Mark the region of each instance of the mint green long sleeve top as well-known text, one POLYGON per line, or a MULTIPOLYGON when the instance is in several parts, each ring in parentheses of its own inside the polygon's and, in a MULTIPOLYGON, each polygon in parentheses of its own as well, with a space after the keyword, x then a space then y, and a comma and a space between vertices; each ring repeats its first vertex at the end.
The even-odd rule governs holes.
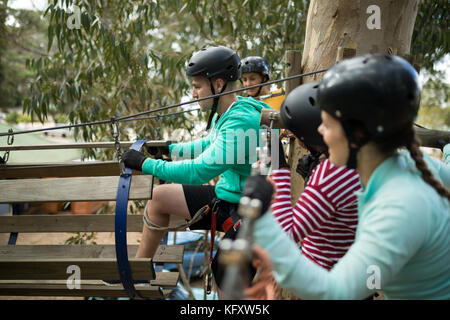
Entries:
POLYGON ((260 138, 261 128, 260 124, 261 109, 270 107, 264 103, 251 98, 238 97, 238 100, 234 103, 219 117, 215 115, 212 122, 212 128, 207 136, 192 142, 173 144, 168 147, 172 156, 187 158, 183 160, 170 162, 162 160, 146 159, 142 168, 143 174, 150 174, 167 181, 183 184, 200 185, 208 182, 212 179, 221 176, 215 187, 216 194, 220 199, 234 203, 238 203, 247 177, 251 174, 251 164, 256 161, 256 147, 260 145, 260 138))
MULTIPOLYGON (((284 232, 269 211, 255 223, 254 236, 255 242, 267 250, 273 264, 275 278, 281 285, 303 299, 364 299, 378 290, 382 291, 387 299, 450 299, 450 214, 449 201, 441 196, 421 178, 408 152, 402 151, 388 158, 376 168, 362 192, 358 194, 358 226, 354 243, 343 258, 329 271, 318 266, 303 256, 297 246, 284 232)), ((447 164, 425 156, 428 166, 435 176, 448 188, 450 184, 450 144, 444 148, 444 158, 447 164)))

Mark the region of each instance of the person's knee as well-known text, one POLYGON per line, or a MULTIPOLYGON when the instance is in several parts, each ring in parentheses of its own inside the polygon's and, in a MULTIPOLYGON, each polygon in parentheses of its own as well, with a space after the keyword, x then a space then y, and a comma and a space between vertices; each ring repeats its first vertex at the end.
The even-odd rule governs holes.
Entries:
POLYGON ((163 201, 165 195, 165 191, 163 187, 161 186, 156 186, 153 190, 152 198, 149 202, 158 204, 159 203, 162 201, 163 201))
POLYGON ((153 190, 152 199, 148 200, 147 207, 147 213, 154 212, 152 213, 170 214, 170 208, 171 210, 170 202, 171 204, 171 199, 174 195, 174 191, 173 185, 157 185, 153 190))
POLYGON ((161 186, 156 186, 153 190, 152 199, 148 200, 146 208, 146 212, 147 216, 149 216, 156 213, 160 213, 161 212, 162 204, 164 201, 164 190, 162 190, 161 186))
POLYGON ((159 216, 173 216, 171 215, 180 216, 183 218, 190 218, 190 214, 186 203, 183 190, 181 185, 171 184, 164 184, 155 187, 153 191, 152 199, 148 201, 146 213, 148 218, 159 216))

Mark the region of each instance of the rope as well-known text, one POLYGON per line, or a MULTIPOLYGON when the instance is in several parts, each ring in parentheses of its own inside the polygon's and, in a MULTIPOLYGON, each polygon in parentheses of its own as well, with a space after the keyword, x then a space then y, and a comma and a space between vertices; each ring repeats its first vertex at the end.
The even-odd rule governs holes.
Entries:
MULTIPOLYGON (((179 103, 134 114, 126 116, 118 117, 113 120, 104 120, 82 123, 61 126, 27 130, 14 132, 14 135, 47 131, 53 130, 79 127, 96 125, 109 124, 116 122, 149 119, 147 118, 135 118, 140 116, 170 109, 206 100, 223 96, 256 88, 263 86, 275 84, 281 82, 287 81, 324 72, 329 69, 323 69, 321 70, 296 75, 255 85, 244 88, 237 89, 197 99, 179 103)), ((11 133, 5 132, 1 132, 0 137, 9 135, 11 133)), ((193 111, 189 110, 185 112, 193 111)), ((166 115, 160 115, 161 117, 166 115)))
POLYGON ((147 209, 148 201, 145 207, 144 211, 143 220, 144 224, 148 229, 156 231, 183 231, 191 225, 197 222, 203 218, 210 210, 210 206, 206 205, 199 209, 195 214, 193 218, 186 223, 178 225, 174 227, 162 227, 155 224, 148 219, 146 212, 147 212, 147 209))

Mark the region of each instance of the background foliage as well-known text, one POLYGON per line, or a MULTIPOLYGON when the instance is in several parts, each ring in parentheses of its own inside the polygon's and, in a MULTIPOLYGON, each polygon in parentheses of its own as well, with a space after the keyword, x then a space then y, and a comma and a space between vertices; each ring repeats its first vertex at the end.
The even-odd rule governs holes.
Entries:
MULTIPOLYGON (((111 0, 50 0, 48 8, 42 13, 8 8, 8 0, 0 0, 0 106, 19 106, 34 119, 42 122, 58 114, 65 114, 72 123, 95 121, 153 109, 190 99, 189 79, 185 75, 186 62, 195 51, 207 45, 220 44, 234 48, 242 58, 249 55, 263 55, 272 65, 272 80, 283 76, 285 51, 291 49, 302 50, 309 1, 303 0, 288 1, 284 0, 169 0, 161 1, 139 0, 133 1, 111 0), (76 7, 80 8, 80 28, 69 29, 67 21, 73 17, 76 7), (4 23, 9 16, 14 16, 16 24, 4 23)), ((448 42, 448 1, 421 1, 413 36, 411 53, 423 56, 423 67, 431 75, 425 86, 423 102, 426 106, 421 109, 422 124, 432 126, 449 126, 448 84, 442 81, 443 76, 433 69, 434 63, 449 53, 448 42)), ((176 128, 184 128, 193 135, 196 131, 195 123, 199 119, 206 119, 207 114, 193 113, 136 122, 125 122, 120 125, 122 140, 129 140, 133 131, 138 137, 172 139, 176 128)), ((88 127, 75 131, 75 136, 83 140, 104 141, 112 139, 109 125, 88 127)), ((179 108, 166 111, 168 113, 183 110, 179 108)), ((103 157, 112 158, 111 153, 103 157)))

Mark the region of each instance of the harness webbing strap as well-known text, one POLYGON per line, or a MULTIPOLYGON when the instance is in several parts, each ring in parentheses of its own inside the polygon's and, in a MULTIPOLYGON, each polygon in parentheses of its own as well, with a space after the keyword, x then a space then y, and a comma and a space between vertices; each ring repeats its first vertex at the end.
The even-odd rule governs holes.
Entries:
MULTIPOLYGON (((134 282, 132 277, 128 258, 127 245, 127 212, 129 193, 132 175, 132 170, 125 166, 123 171, 120 176, 116 200, 115 223, 115 244, 117 263, 121 281, 125 290, 131 299, 142 299, 134 287, 134 282)), ((135 142, 130 148, 139 151, 142 147, 146 140, 142 139, 135 142)), ((150 263, 150 267, 152 271, 153 275, 155 275, 154 270, 153 263, 150 263)))
MULTIPOLYGON (((18 233, 16 232, 11 232, 10 235, 8 242, 8 245, 15 245, 18 237, 18 233)), ((17 203, 13 203, 12 206, 12 212, 13 216, 20 215, 20 210, 21 212, 20 206, 21 205, 17 203)))

